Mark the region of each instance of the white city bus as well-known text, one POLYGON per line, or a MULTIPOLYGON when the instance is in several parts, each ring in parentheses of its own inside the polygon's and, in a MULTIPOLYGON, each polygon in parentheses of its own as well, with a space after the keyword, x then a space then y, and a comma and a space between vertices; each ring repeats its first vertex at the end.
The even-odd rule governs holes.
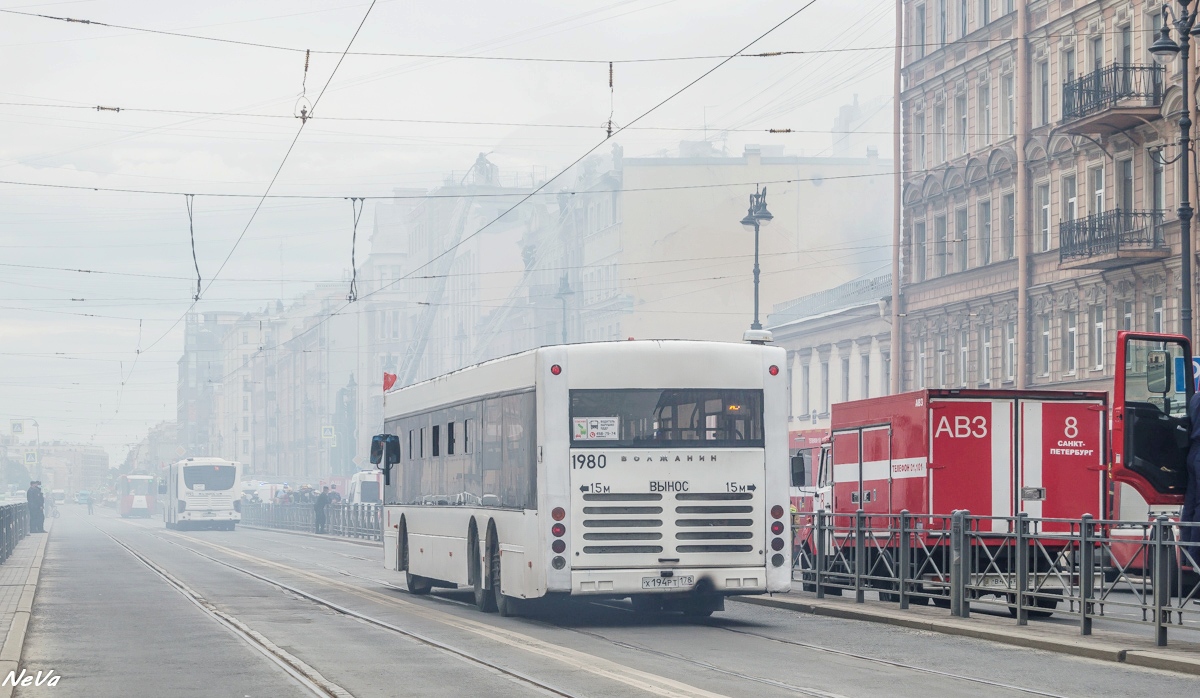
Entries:
POLYGON ((399 452, 385 488, 384 563, 388 569, 406 571, 410 592, 426 593, 434 586, 471 585, 480 609, 513 613, 512 599, 532 599, 552 595, 630 597, 638 608, 704 615, 723 608, 724 595, 789 591, 791 579, 787 538, 788 479, 785 351, 761 345, 689 341, 627 341, 545 347, 480 364, 385 394, 384 442, 390 437, 399 452))
POLYGON ((241 464, 217 458, 200 457, 178 461, 170 466, 164 482, 162 507, 166 527, 170 529, 211 528, 233 530, 241 518, 241 488, 241 464))

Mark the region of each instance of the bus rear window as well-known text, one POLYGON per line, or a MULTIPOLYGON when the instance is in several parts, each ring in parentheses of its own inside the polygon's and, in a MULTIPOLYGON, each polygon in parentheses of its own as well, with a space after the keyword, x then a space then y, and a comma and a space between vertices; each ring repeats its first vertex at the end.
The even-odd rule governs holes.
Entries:
POLYGON ((613 390, 572 390, 570 394, 571 442, 573 447, 633 448, 655 447, 660 448, 730 448, 763 446, 763 395, 761 390, 731 389, 617 389, 613 390))
POLYGON ((364 481, 360 483, 360 501, 363 503, 377 503, 380 501, 379 494, 379 483, 371 481, 364 481))
POLYGON ((228 490, 234 488, 237 469, 233 466, 198 466, 187 466, 183 468, 184 481, 187 488, 195 490, 228 490))

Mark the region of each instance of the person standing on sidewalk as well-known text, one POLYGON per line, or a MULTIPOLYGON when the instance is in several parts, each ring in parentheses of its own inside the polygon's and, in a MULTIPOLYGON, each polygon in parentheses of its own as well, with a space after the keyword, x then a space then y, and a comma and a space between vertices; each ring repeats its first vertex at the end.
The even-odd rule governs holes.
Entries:
POLYGON ((326 509, 329 503, 329 489, 327 485, 317 497, 314 504, 314 508, 316 527, 316 533, 321 534, 325 534, 326 520, 326 509))
MULTIPOLYGON (((1189 438, 1189 448, 1187 458, 1187 481, 1185 499, 1180 516, 1180 521, 1184 523, 1200 523, 1200 391, 1193 395, 1188 405, 1188 415, 1190 423, 1189 438)), ((1180 542, 1193 544, 1186 548, 1187 554, 1191 556, 1192 560, 1183 559, 1181 564, 1195 568, 1200 566, 1200 546, 1194 545, 1200 542, 1200 526, 1184 526, 1180 528, 1180 542)))
POLYGON ((87 513, 91 516, 94 512, 94 500, 92 494, 89 492, 86 499, 87 509, 87 513))
POLYGON ((45 502, 43 493, 38 485, 37 481, 31 481, 30 485, 27 491, 27 508, 29 520, 29 531, 32 533, 40 533, 44 532, 44 510, 45 502))

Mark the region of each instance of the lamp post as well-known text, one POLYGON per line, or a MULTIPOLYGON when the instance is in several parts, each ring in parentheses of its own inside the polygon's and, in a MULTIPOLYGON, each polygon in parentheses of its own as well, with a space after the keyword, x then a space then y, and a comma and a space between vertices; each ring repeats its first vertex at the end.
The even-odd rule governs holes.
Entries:
POLYGON ((754 230, 754 263, 753 268, 754 290, 754 310, 753 321, 749 330, 744 335, 744 340, 760 344, 771 340, 770 333, 763 331, 759 316, 759 296, 760 274, 759 256, 760 238, 760 228, 770 224, 774 217, 767 208, 765 199, 767 191, 764 186, 760 191, 756 185, 756 193, 749 195, 750 204, 747 214, 740 222, 747 231, 754 230))
POLYGON ((565 272, 561 278, 560 287, 555 297, 561 300, 562 304, 562 342, 564 345, 568 343, 568 312, 567 303, 568 297, 574 294, 569 284, 567 275, 565 272))
POLYGON ((1189 199, 1190 187, 1189 159, 1191 148, 1190 92, 1191 88, 1189 77, 1191 35, 1200 33, 1200 27, 1196 27, 1197 11, 1189 9, 1192 0, 1178 0, 1180 8, 1173 24, 1180 37, 1178 45, 1172 38, 1168 20, 1174 15, 1168 4, 1163 6, 1163 24, 1158 39, 1148 48, 1157 64, 1165 65, 1179 55, 1182 60, 1182 110, 1178 122, 1180 130, 1180 151, 1172 161, 1159 160, 1165 165, 1178 160, 1180 175, 1180 201, 1178 209, 1181 240, 1181 281, 1182 293, 1180 318, 1182 335, 1192 339, 1191 220, 1194 212, 1189 199))

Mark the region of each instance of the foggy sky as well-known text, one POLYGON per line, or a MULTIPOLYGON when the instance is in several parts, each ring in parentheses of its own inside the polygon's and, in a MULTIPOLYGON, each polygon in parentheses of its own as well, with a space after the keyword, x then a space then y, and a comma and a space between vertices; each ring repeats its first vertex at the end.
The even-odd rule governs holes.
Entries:
MULTIPOLYGON (((0 61, 9 68, 0 87, 0 181, 195 193, 196 254, 207 286, 258 204, 254 198, 216 198, 205 194, 262 194, 300 126, 296 119, 97 111, 95 106, 291 116, 305 80, 307 99, 313 102, 339 58, 316 53, 305 78, 303 53, 210 42, 0 13, 0 61), (57 104, 75 108, 16 106, 12 103, 57 104)), ((182 349, 182 322, 170 329, 191 303, 195 282, 184 196, 127 194, 0 185, 0 429, 12 418, 37 418, 43 441, 58 439, 104 444, 116 466, 151 424, 176 418, 176 364, 182 349)), ((272 193, 341 196, 385 196, 395 187, 435 187, 453 170, 463 173, 483 151, 502 173, 556 172, 603 139, 610 108, 607 65, 348 56, 281 171, 272 193), (593 129, 337 121, 322 117, 592 125, 593 129)), ((379 0, 355 42, 353 51, 612 59, 729 55, 805 4, 779 1, 660 0, 517 2, 379 0)), ((783 143, 791 154, 828 155, 836 109, 858 93, 862 102, 891 93, 891 49, 735 60, 637 124, 686 130, 630 130, 617 136, 629 157, 672 152, 680 140, 713 137, 723 129, 812 128, 813 134, 728 133, 722 142, 734 156, 748 143, 783 143)), ((197 310, 260 309, 282 295, 285 300, 319 281, 341 280, 350 267, 350 203, 341 198, 267 201, 197 310)), ((368 7, 362 2, 249 0, 205 3, 78 1, 21 4, 1 8, 321 51, 343 50, 368 7)), ((892 2, 820 0, 750 52, 886 46, 893 41, 892 2)), ((622 126, 720 61, 706 59, 615 65, 611 106, 614 121, 622 126)), ((372 222, 369 203, 360 226, 360 262, 372 222)), ((874 134, 882 155, 890 158, 890 134, 874 134)), ((890 124, 890 101, 875 123, 890 124)))

